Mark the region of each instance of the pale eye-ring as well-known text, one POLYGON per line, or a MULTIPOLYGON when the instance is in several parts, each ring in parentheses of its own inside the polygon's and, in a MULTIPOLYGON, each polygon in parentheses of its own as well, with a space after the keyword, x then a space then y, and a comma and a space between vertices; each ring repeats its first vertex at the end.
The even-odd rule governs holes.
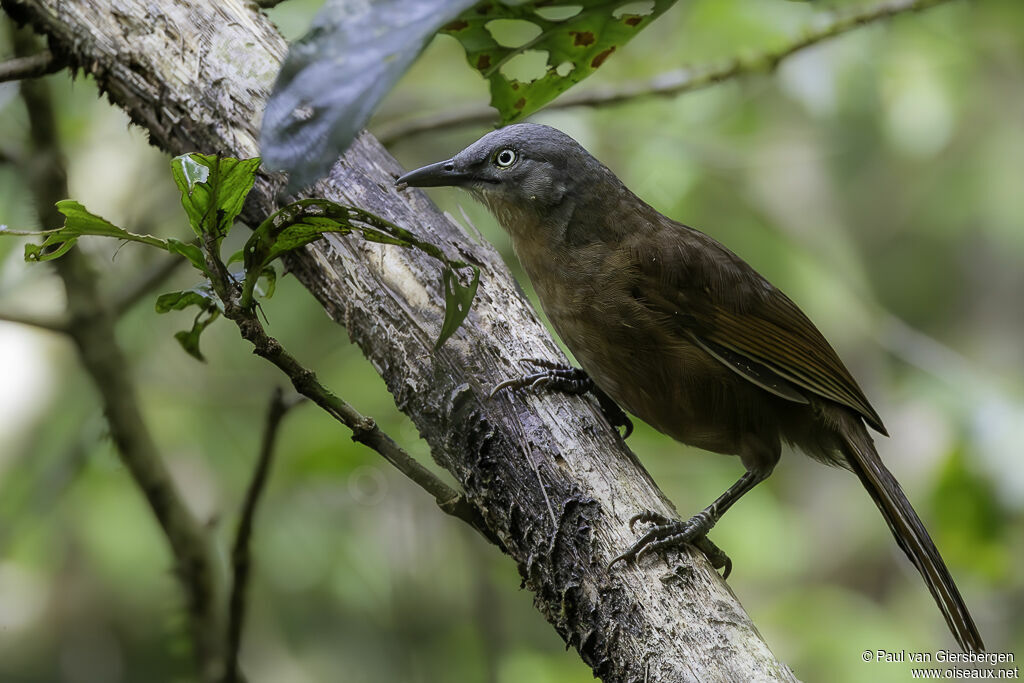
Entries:
POLYGON ((493 160, 494 164, 500 168, 507 168, 512 166, 517 161, 518 157, 517 153, 513 150, 509 148, 503 148, 496 153, 493 160))

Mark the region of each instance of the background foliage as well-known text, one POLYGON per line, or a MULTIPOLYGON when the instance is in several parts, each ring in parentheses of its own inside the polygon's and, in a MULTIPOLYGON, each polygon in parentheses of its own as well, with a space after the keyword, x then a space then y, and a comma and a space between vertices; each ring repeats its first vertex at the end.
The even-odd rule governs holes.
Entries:
MULTIPOLYGON (((616 107, 542 112, 532 119, 567 130, 659 210, 717 236, 792 296, 833 342, 882 414, 894 438, 878 440, 880 449, 934 534, 992 650, 1024 653, 1024 467, 1024 305, 1024 118, 1024 5, 1014 0, 957 2, 852 33, 789 59, 775 75, 746 78, 673 99, 642 99, 616 107)), ((331 419, 307 405, 290 414, 282 429, 279 455, 256 529, 252 603, 244 656, 250 681, 590 681, 590 672, 533 610, 512 564, 344 433, 331 419)), ((14 681, 151 681, 188 679, 191 669, 179 595, 161 532, 112 450, 90 385, 64 338, 0 322, 0 679, 14 681)), ((713 535, 737 565, 729 582, 776 653, 805 681, 906 680, 908 665, 861 663, 863 649, 924 650, 953 646, 935 606, 854 477, 789 455, 773 476, 726 516, 713 535)), ((264 406, 281 375, 249 353, 230 326, 212 326, 203 337, 205 366, 183 353, 173 337, 183 320, 155 314, 147 301, 126 314, 117 328, 141 386, 144 411, 191 506, 228 539, 255 458, 264 406)), ((98 95, 90 79, 48 78, 58 102, 72 196, 126 229, 181 239, 188 234, 165 158, 98 95)), ((798 35, 822 6, 771 0, 696 0, 673 7, 598 70, 582 89, 649 78, 660 72, 779 46, 798 35)), ((265 308, 271 334, 426 463, 430 457, 374 372, 302 288, 286 276, 265 308)), ((458 42, 442 35, 385 101, 371 126, 488 99, 487 82, 467 68, 458 42)), ((737 477, 739 463, 687 449, 640 425, 630 444, 685 515, 702 507, 737 477)), ((0 222, 29 229, 36 222, 18 155, 28 128, 15 85, 0 88, 0 222)), ((0 310, 59 311, 62 291, 45 265, 24 264, 19 240, 0 240, 0 310)), ((396 140, 392 150, 408 168, 450 156, 487 129, 478 125, 396 140)), ((83 237, 78 246, 96 255, 110 293, 123 288, 153 255, 148 250, 83 237)), ((456 191, 436 190, 431 195, 456 216, 460 210, 514 261, 506 239, 483 209, 456 191)), ((302 34, 318 3, 290 0, 271 13, 289 37, 302 34)), ((189 286, 194 278, 183 271, 165 289, 189 286)))

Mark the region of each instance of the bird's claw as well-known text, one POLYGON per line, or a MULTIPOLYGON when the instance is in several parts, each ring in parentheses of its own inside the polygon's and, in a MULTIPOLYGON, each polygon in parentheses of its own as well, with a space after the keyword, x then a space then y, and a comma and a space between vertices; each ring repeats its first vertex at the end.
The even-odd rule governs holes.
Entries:
POLYGON ((624 552, 613 559, 608 565, 609 569, 619 562, 634 563, 649 553, 657 553, 689 543, 702 551, 715 569, 724 569, 723 577, 728 578, 732 568, 732 563, 729 557, 706 536, 708 532, 714 524, 715 520, 710 512, 706 510, 685 521, 670 520, 660 513, 648 510, 636 515, 630 519, 629 524, 632 533, 637 523, 654 523, 653 527, 624 552))
POLYGON ((631 533, 635 533, 635 525, 641 522, 646 523, 652 523, 658 526, 663 526, 672 523, 668 518, 661 514, 652 510, 647 510, 632 517, 629 521, 629 526, 631 533))
POLYGON ((591 378, 581 369, 563 365, 543 358, 522 358, 518 361, 524 365, 531 365, 542 368, 542 371, 503 381, 492 389, 488 398, 492 398, 500 392, 507 389, 513 390, 528 387, 534 390, 543 389, 576 395, 580 395, 590 392, 594 394, 606 419, 613 428, 624 427, 623 439, 629 438, 633 430, 632 422, 622 409, 604 392, 594 384, 591 378))

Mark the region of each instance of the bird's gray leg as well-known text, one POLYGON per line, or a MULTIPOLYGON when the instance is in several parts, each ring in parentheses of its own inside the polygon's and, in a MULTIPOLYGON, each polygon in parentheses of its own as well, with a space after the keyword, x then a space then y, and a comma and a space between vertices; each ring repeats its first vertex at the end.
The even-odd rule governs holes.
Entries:
POLYGON ((711 504, 699 513, 686 521, 672 521, 655 512, 646 511, 635 516, 630 520, 631 531, 637 522, 652 522, 656 525, 623 553, 612 560, 609 567, 620 561, 631 563, 650 552, 658 552, 690 543, 701 549, 717 569, 721 558, 725 558, 725 578, 731 572, 731 563, 721 550, 707 539, 707 534, 727 510, 746 493, 770 475, 778 458, 778 448, 770 459, 751 462, 743 476, 711 504))
POLYGON ((523 359, 523 363, 529 363, 544 369, 542 371, 504 381, 496 386, 490 393, 490 398, 506 389, 520 389, 528 386, 536 390, 540 389, 576 395, 591 393, 595 396, 605 417, 614 428, 625 427, 623 439, 628 438, 633 430, 632 422, 622 409, 603 391, 598 387, 584 370, 570 366, 558 364, 544 359, 523 359))

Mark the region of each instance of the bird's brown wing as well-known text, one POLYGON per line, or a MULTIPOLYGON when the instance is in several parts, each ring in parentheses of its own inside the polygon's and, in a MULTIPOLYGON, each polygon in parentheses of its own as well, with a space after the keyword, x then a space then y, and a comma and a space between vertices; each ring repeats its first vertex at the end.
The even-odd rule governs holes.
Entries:
POLYGON ((807 403, 806 391, 855 409, 871 427, 883 434, 887 434, 880 418, 824 336, 792 301, 737 256, 707 235, 683 226, 674 226, 659 240, 637 240, 630 249, 637 272, 634 292, 645 300, 644 304, 675 323, 679 331, 714 357, 748 380, 785 399, 807 403))

